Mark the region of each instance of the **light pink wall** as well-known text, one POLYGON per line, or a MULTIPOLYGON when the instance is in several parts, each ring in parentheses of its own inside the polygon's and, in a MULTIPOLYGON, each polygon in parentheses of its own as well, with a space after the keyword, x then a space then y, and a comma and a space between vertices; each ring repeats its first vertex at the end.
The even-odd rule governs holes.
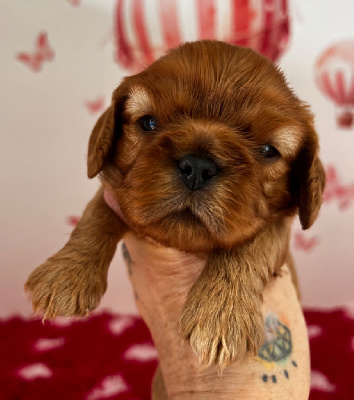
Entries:
MULTIPOLYGON (((111 93, 126 73, 114 62, 115 46, 112 17, 114 0, 97 1, 51 0, 3 0, 0 4, 0 105, 0 147, 1 161, 0 176, 2 191, 0 199, 1 226, 0 290, 1 296, 0 317, 15 313, 30 314, 30 307, 22 292, 22 286, 30 271, 63 245, 71 230, 67 217, 78 216, 98 186, 98 182, 87 180, 85 160, 88 136, 101 110, 108 105, 111 93), (17 59, 19 53, 34 53, 36 39, 42 31, 47 34, 49 46, 54 52, 54 59, 49 52, 38 73, 26 63, 17 59)), ((353 247, 354 227, 353 186, 354 157, 354 128, 341 129, 336 125, 334 104, 319 91, 314 80, 314 66, 321 53, 333 43, 345 39, 354 39, 354 3, 350 0, 313 0, 299 0, 292 3, 292 36, 288 50, 282 58, 281 63, 290 83, 301 97, 312 105, 321 142, 321 155, 326 167, 332 165, 337 175, 317 223, 309 231, 302 233, 296 222, 292 244, 300 275, 304 304, 314 306, 331 306, 354 303, 353 247)), ((109 287, 100 307, 129 312, 135 310, 133 298, 119 251, 110 268, 109 287)))

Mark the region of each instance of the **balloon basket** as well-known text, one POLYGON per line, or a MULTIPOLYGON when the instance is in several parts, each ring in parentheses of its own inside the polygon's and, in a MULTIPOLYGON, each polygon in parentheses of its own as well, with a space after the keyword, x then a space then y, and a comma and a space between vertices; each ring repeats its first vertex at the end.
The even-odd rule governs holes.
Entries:
POLYGON ((344 110, 346 111, 341 111, 337 113, 336 118, 338 128, 347 129, 352 127, 354 122, 354 110, 344 110))

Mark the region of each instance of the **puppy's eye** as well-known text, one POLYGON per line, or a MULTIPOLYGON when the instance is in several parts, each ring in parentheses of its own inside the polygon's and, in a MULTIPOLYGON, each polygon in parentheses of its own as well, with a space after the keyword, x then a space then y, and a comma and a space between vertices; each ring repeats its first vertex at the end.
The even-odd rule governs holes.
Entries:
POLYGON ((270 145, 263 145, 261 148, 260 153, 262 156, 268 159, 273 159, 279 157, 280 155, 279 151, 274 147, 270 145))
POLYGON ((151 132, 152 131, 157 131, 158 129, 158 127, 157 120, 153 117, 149 115, 148 115, 141 117, 138 122, 142 130, 151 132))

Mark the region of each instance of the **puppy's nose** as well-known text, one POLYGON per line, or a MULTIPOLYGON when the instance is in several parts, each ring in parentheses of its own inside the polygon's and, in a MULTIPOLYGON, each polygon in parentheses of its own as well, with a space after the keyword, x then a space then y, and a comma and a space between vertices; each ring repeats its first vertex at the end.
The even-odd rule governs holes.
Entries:
POLYGON ((212 159, 204 157, 197 157, 190 155, 185 155, 182 159, 178 161, 178 167, 181 172, 181 177, 183 181, 188 188, 193 191, 201 188, 205 186, 210 180, 212 178, 218 174, 219 170, 217 165, 212 159))

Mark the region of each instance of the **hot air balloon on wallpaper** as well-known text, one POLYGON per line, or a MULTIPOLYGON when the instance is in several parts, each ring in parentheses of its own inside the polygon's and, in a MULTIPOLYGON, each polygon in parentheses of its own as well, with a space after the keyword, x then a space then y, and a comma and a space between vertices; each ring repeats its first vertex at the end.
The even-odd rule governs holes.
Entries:
POLYGON ((204 39, 215 39, 252 48, 268 57, 273 61, 277 60, 286 47, 289 37, 289 25, 288 0, 145 0, 117 0, 115 18, 115 32, 117 48, 116 59, 125 68, 132 72, 137 72, 143 69, 170 48, 176 46, 182 42, 204 39))
POLYGON ((315 64, 315 81, 319 89, 334 102, 337 108, 337 117, 336 115, 337 126, 341 128, 349 128, 353 126, 354 120, 354 39, 347 39, 339 42, 328 47, 318 58, 315 64))

